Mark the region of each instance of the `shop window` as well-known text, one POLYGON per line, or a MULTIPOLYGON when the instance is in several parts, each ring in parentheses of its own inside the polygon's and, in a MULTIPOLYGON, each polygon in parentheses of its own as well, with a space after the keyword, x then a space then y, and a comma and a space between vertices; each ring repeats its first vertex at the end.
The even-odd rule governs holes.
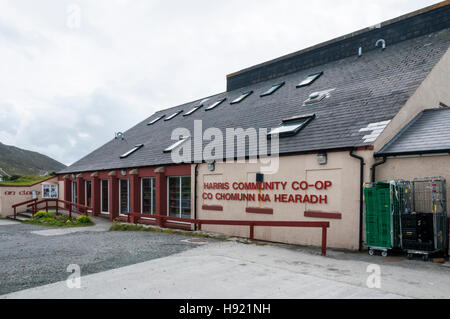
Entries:
POLYGON ((182 110, 180 110, 176 112, 171 115, 164 120, 164 121, 168 121, 173 119, 174 118, 182 112, 182 110))
POLYGON ((120 156, 121 159, 127 158, 129 156, 144 146, 143 144, 138 144, 140 145, 135 145, 135 147, 129 151, 120 156))
POLYGON ((152 125, 156 123, 161 120, 164 116, 165 115, 158 117, 149 122, 147 125, 152 125))
POLYGON ((129 180, 127 179, 120 179, 119 182, 119 207, 120 209, 119 214, 122 215, 129 212, 129 180))
POLYGON ((109 181, 107 180, 102 180, 101 183, 101 212, 104 213, 108 214, 109 212, 109 181))
POLYGON ((304 116, 292 118, 291 119, 283 120, 283 123, 278 127, 273 129, 268 133, 268 137, 270 137, 274 135, 279 135, 279 137, 287 137, 296 135, 300 130, 304 128, 307 124, 315 118, 315 117, 314 113, 313 115, 304 116))
POLYGON ((206 107, 205 111, 209 111, 212 110, 227 100, 228 99, 224 98, 216 102, 207 108, 206 107))
POLYGON ((43 185, 42 186, 42 197, 45 199, 57 199, 58 197, 58 185, 45 184, 43 185))
POLYGON ((268 90, 259 96, 261 96, 262 97, 272 95, 274 93, 283 86, 284 86, 285 82, 284 82, 274 85, 268 90))
POLYGON ((72 191, 71 202, 76 203, 77 201, 77 183, 76 181, 72 181, 72 191))
POLYGON ((183 137, 178 141, 170 146, 164 150, 164 153, 168 153, 175 149, 179 147, 191 138, 189 137, 183 137))
POLYGON ((141 200, 142 198, 141 212, 144 214, 151 214, 151 215, 155 214, 155 210, 156 202, 155 200, 156 196, 155 179, 153 178, 143 178, 141 184, 141 200))
POLYGON ((241 102, 253 93, 253 91, 250 91, 242 94, 237 98, 230 103, 231 104, 237 104, 241 102))
POLYGON ((187 218, 191 218, 191 176, 185 177, 168 177, 168 198, 169 216, 174 217, 187 218))
POLYGON ((322 76, 323 72, 319 72, 319 73, 312 74, 310 75, 300 83, 297 86, 297 88, 299 88, 311 85, 314 82, 321 76, 322 76))

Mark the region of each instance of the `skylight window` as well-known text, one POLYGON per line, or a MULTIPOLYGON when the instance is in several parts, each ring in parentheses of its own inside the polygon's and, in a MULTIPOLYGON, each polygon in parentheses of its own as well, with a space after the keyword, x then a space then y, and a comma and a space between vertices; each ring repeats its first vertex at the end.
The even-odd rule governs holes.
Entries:
POLYGON ((161 116, 152 120, 152 121, 147 124, 148 125, 152 125, 156 123, 164 117, 164 116, 165 115, 161 116))
POLYGON ((196 106, 186 113, 182 115, 184 116, 189 116, 195 112, 202 107, 204 106, 202 105, 198 105, 196 106))
POLYGON ((250 91, 242 94, 237 98, 230 103, 231 104, 236 104, 241 102, 253 93, 253 91, 250 91))
POLYGON ((308 86, 310 85, 318 79, 323 73, 324 72, 320 72, 318 73, 312 74, 310 75, 300 83, 297 86, 297 88, 308 86))
POLYGON ((168 121, 174 118, 182 112, 182 110, 180 110, 175 113, 166 118, 165 121, 168 121))
POLYGON ((274 85, 268 90, 259 96, 261 96, 262 97, 271 95, 279 89, 286 83, 284 82, 274 85))
POLYGON ((183 137, 178 141, 173 144, 164 150, 164 153, 169 153, 173 151, 175 149, 179 147, 183 144, 190 139, 189 135, 188 137, 183 137))
POLYGON ((138 144, 140 145, 135 145, 135 147, 129 151, 120 156, 121 160, 122 159, 129 157, 132 154, 137 151, 145 145, 142 144, 138 144))
POLYGON ((307 124, 315 118, 315 114, 310 114, 312 115, 307 115, 298 117, 290 118, 292 119, 283 120, 282 124, 278 127, 273 129, 267 134, 270 139, 273 135, 279 135, 279 137, 287 137, 296 135, 300 130, 304 128, 307 124))
POLYGON ((216 102, 204 110, 209 111, 215 108, 227 100, 228 99, 224 98, 216 102))
POLYGON ((205 103, 211 99, 209 98, 205 98, 207 99, 204 99, 197 104, 196 106, 204 106, 205 103))

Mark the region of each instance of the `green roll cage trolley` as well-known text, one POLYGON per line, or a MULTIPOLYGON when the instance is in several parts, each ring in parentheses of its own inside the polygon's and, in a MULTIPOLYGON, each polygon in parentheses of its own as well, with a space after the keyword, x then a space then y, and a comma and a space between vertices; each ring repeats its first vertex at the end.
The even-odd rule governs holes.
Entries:
POLYGON ((376 251, 380 251, 383 257, 388 257, 389 251, 396 250, 400 250, 402 245, 400 221, 401 213, 410 211, 411 195, 411 183, 403 180, 393 180, 391 181, 383 181, 375 183, 368 183, 364 185, 364 195, 366 230, 366 244, 369 249, 369 255, 373 256, 376 251))

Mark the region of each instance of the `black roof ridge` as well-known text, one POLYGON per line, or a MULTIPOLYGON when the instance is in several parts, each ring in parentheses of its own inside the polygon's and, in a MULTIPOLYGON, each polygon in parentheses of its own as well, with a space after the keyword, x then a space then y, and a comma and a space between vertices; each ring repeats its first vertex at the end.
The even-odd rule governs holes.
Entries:
MULTIPOLYGON (((388 35, 377 37, 377 39, 385 39, 392 44, 419 37, 423 35, 433 33, 449 26, 449 19, 445 17, 450 8, 450 0, 446 0, 403 15, 344 35, 270 60, 227 74, 227 90, 233 90, 245 83, 255 84, 266 78, 275 78, 302 70, 314 67, 307 63, 303 66, 299 65, 294 65, 294 61, 302 59, 307 60, 310 55, 321 53, 326 53, 329 49, 340 45, 345 47, 346 53, 343 55, 348 55, 348 50, 355 50, 353 55, 357 56, 357 51, 358 46, 362 46, 365 52, 371 51, 376 49, 375 44, 367 47, 367 39, 376 34, 385 31, 389 28, 388 32, 395 29, 399 29, 399 25, 405 24, 409 24, 410 29, 417 28, 420 23, 425 24, 430 20, 435 21, 435 25, 425 28, 421 28, 422 32, 415 32, 418 30, 405 31, 395 34, 388 35), (438 15, 444 15, 443 19, 438 15)), ((316 62, 315 67, 336 60, 341 59, 335 55, 336 57, 327 57, 324 61, 316 62)))
POLYGON ((445 0, 443 1, 426 7, 382 22, 338 37, 327 41, 322 42, 286 55, 263 62, 228 74, 227 77, 231 77, 239 74, 271 64, 275 62, 281 61, 286 59, 292 57, 324 47, 330 44, 336 43, 371 31, 375 29, 387 26, 413 17, 445 6, 450 5, 450 0, 445 0))

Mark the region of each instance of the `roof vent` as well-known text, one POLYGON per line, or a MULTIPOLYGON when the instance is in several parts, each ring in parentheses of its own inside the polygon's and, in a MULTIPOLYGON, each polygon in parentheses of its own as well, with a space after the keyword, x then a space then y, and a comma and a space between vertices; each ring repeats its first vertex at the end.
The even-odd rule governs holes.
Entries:
POLYGON ((125 138, 125 137, 124 133, 120 132, 116 132, 118 133, 115 133, 115 139, 119 139, 124 140, 125 138))
POLYGON ((379 47, 380 43, 382 47, 382 50, 385 50, 386 48, 386 41, 383 39, 379 39, 376 43, 376 47, 379 47))
POLYGON ((310 105, 315 104, 320 102, 324 99, 329 97, 330 96, 330 92, 334 91, 336 89, 332 89, 328 90, 316 92, 311 93, 306 101, 304 101, 303 105, 310 105))

